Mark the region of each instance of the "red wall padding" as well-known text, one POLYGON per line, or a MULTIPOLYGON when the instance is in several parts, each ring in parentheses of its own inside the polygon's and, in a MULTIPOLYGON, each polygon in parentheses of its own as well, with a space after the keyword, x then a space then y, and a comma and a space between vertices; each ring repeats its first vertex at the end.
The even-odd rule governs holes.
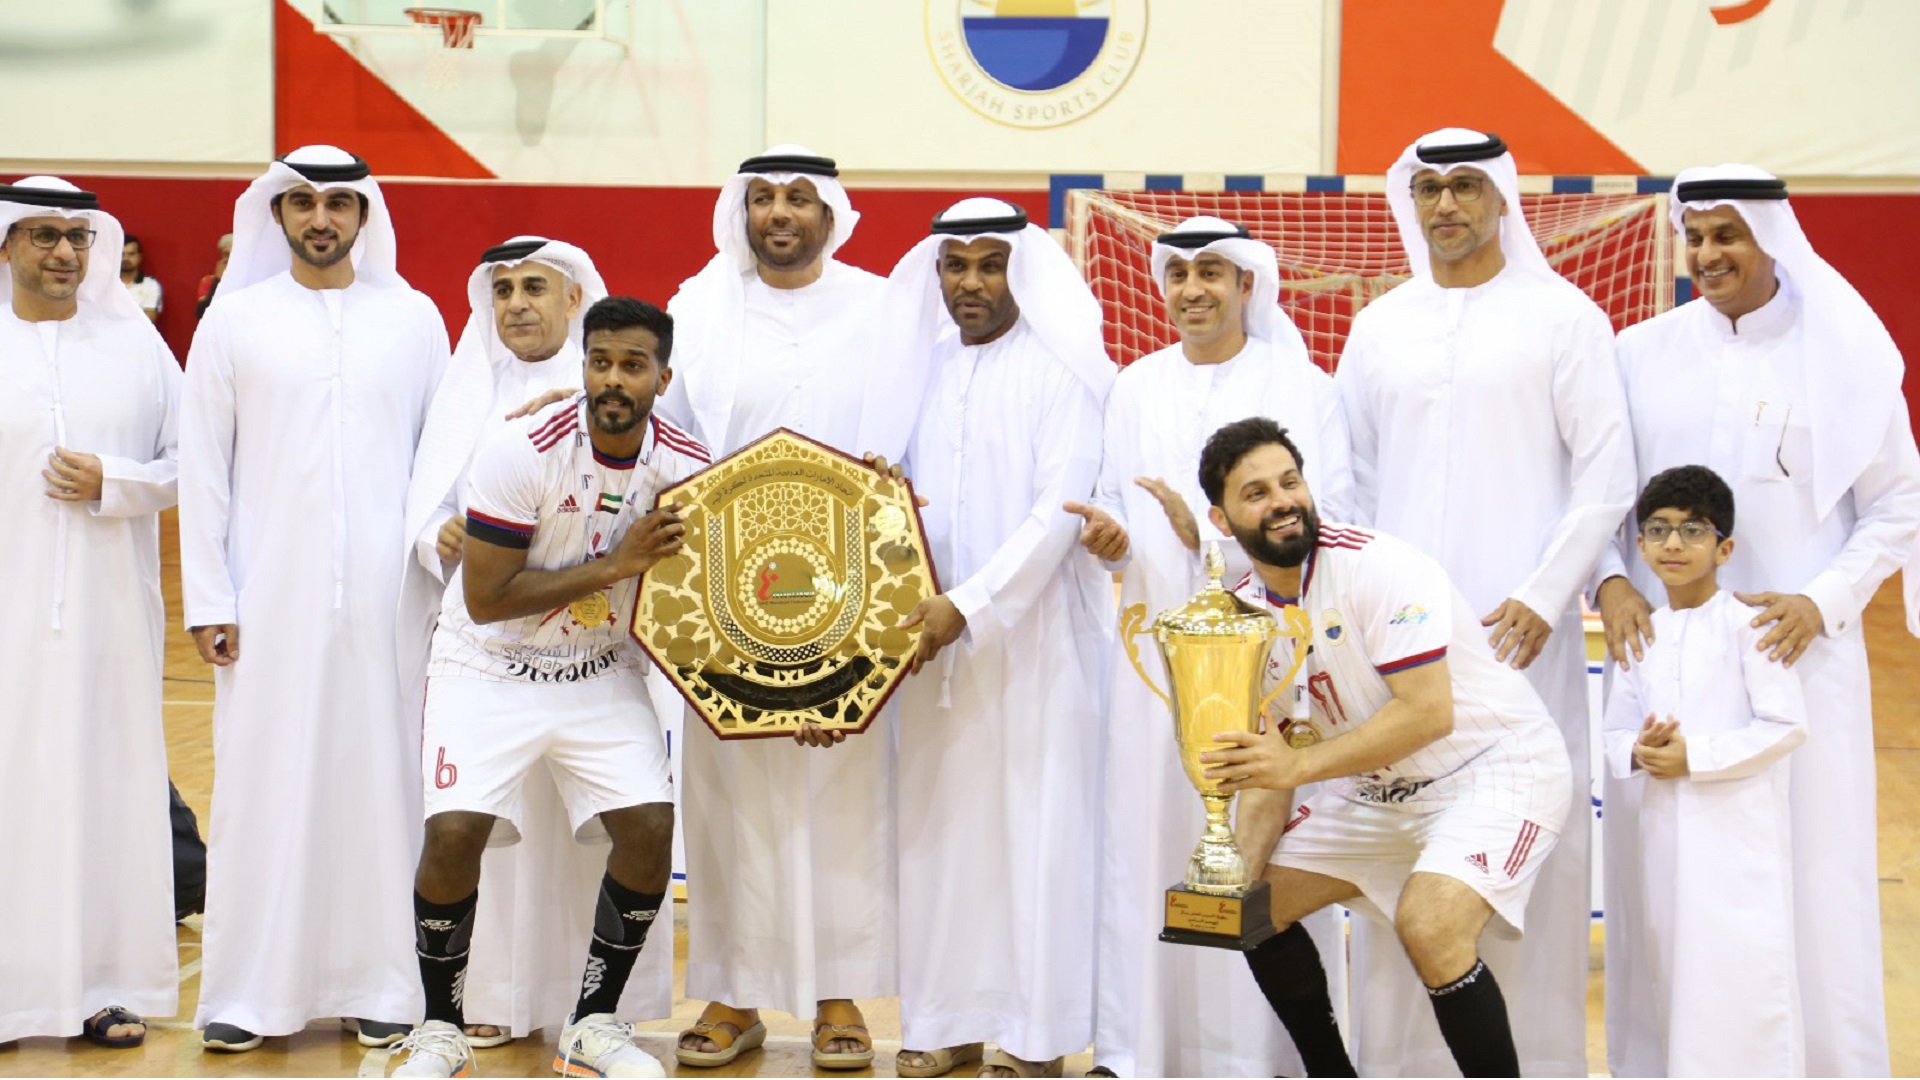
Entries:
MULTIPOLYGON (((612 291, 662 303, 712 255, 711 221, 715 189, 535 186, 498 183, 389 183, 383 186, 398 230, 401 273, 437 302, 456 336, 467 315, 464 284, 481 251, 513 234, 534 233, 576 242, 591 253, 612 291)), ((193 329, 193 300, 198 282, 213 266, 217 238, 231 228, 232 203, 246 184, 233 180, 70 177, 82 187, 99 192, 105 207, 144 242, 148 272, 160 280, 167 297, 159 328, 178 356, 185 357, 193 329)), ((1795 195, 1793 204, 1815 247, 1864 294, 1909 358, 1920 359, 1920 263, 1886 256, 1887 238, 1920 236, 1920 195, 1795 195)), ((1046 223, 1047 193, 1039 191, 860 190, 853 195, 863 220, 841 255, 846 261, 883 274, 925 233, 933 214, 968 194, 990 194, 1024 204, 1035 223, 1046 223)), ((1920 375, 1910 363, 1905 387, 1911 411, 1920 416, 1920 375)))
POLYGON ((1908 360, 1904 389, 1915 431, 1920 432, 1920 306, 1920 265, 1895 253, 1920 235, 1920 195, 1833 194, 1792 196, 1794 210, 1814 248, 1860 292, 1884 324, 1908 360))

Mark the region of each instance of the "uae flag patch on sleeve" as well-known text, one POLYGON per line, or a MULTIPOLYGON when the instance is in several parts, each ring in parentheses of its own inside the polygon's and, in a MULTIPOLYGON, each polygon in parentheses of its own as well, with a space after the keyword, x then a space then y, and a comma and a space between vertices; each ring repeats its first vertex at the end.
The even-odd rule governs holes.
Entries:
POLYGON ((617 515, 621 510, 623 499, 623 495, 603 492, 600 497, 597 510, 617 515))

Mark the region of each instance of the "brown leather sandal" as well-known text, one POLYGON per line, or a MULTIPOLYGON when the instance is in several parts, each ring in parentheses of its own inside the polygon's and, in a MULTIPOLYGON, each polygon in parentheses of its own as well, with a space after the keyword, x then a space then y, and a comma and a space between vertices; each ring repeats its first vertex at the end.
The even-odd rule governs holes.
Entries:
POLYGON ((870 1033, 864 1024, 841 1025, 817 1023, 813 1030, 811 1059, 816 1067, 835 1070, 856 1070, 870 1067, 874 1058, 870 1033), (837 1040, 852 1040, 862 1044, 864 1050, 853 1052, 826 1052, 825 1047, 837 1040))

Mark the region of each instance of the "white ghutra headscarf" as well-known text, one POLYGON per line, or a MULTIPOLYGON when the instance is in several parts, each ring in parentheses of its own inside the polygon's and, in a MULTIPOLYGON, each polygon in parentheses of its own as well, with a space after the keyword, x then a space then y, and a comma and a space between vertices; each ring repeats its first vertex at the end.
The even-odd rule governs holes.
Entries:
MULTIPOLYGON (((118 270, 124 235, 120 222, 101 208, 96 196, 59 177, 29 176, 11 185, 0 185, 0 235, 18 222, 29 217, 52 217, 85 221, 96 234, 89 250, 88 267, 79 287, 79 300, 91 310, 113 318, 137 318, 146 323, 147 317, 120 280, 118 270), (105 252, 112 269, 100 271, 98 255, 105 252)), ((13 283, 11 273, 0 271, 0 309, 11 308, 13 283)))
MULTIPOLYGON (((1856 289, 1812 248, 1789 202, 1785 183, 1770 173, 1748 164, 1726 164, 1683 170, 1671 189, 1670 216, 1685 245, 1685 212, 1731 206, 1747 224, 1761 250, 1773 260, 1800 298, 1803 341, 1819 353, 1802 367, 1813 436, 1812 485, 1815 514, 1825 517, 1877 453, 1902 392, 1905 361, 1884 324, 1856 289)), ((1903 572, 1909 631, 1920 634, 1920 537, 1903 572)))
POLYGON ((851 236, 859 218, 838 178, 836 162, 795 144, 782 144, 743 162, 736 174, 722 185, 714 210, 713 233, 716 252, 703 269, 683 285, 671 303, 679 334, 699 340, 685 351, 711 367, 685 385, 698 436, 709 446, 721 447, 725 442, 743 343, 746 276, 756 272, 756 258, 748 239, 747 195, 753 179, 784 186, 805 178, 832 212, 832 226, 821 257, 828 260, 851 236))
POLYGON ((215 295, 215 305, 246 287, 290 270, 293 256, 282 227, 273 214, 273 200, 296 188, 310 186, 321 192, 339 189, 354 191, 367 199, 367 215, 350 254, 356 281, 383 287, 406 286, 397 269, 397 240, 380 187, 372 178, 368 164, 356 155, 329 145, 311 145, 292 151, 278 159, 236 199, 228 268, 215 295))
POLYGON ((1411 189, 1413 178, 1429 168, 1444 176, 1461 167, 1472 167, 1485 173, 1506 201, 1499 240, 1506 261, 1526 271, 1560 277, 1546 260, 1526 221, 1521 206, 1516 163, 1503 140, 1497 135, 1461 128, 1444 128, 1423 136, 1405 149, 1387 173, 1387 197, 1414 277, 1432 277, 1429 247, 1421 228, 1411 189))
POLYGON ((935 344, 959 331, 946 307, 940 283, 939 262, 945 242, 995 238, 1009 243, 1008 286, 1020 307, 1019 317, 1100 402, 1104 402, 1118 370, 1105 350, 1102 308, 1069 256, 1045 230, 1029 222, 1024 208, 997 199, 978 197, 963 200, 934 217, 930 233, 901 259, 890 275, 882 319, 874 347, 885 350, 885 360, 868 386, 859 446, 897 461, 908 445, 921 401, 934 379, 935 344))
MULTIPOLYGON (((574 245, 537 236, 517 236, 486 251, 468 280, 470 315, 426 418, 415 460, 405 513, 406 537, 414 541, 465 470, 484 429, 501 373, 511 364, 522 363, 500 340, 492 299, 491 277, 496 269, 532 262, 552 267, 583 292, 580 309, 571 321, 569 339, 583 348, 582 323, 587 308, 607 295, 607 288, 588 254, 574 245)), ((502 402, 496 411, 504 412, 524 402, 502 402)), ((427 569, 438 574, 438 565, 429 565, 427 569)))
POLYGON ((1171 231, 1158 236, 1151 247, 1151 267, 1156 287, 1164 298, 1167 266, 1175 256, 1191 261, 1211 252, 1254 276, 1253 292, 1243 310, 1242 325, 1247 335, 1289 348, 1297 348, 1299 356, 1311 360, 1303 336, 1279 303, 1280 280, 1277 254, 1269 244, 1253 238, 1244 227, 1218 217, 1198 216, 1184 220, 1171 231))

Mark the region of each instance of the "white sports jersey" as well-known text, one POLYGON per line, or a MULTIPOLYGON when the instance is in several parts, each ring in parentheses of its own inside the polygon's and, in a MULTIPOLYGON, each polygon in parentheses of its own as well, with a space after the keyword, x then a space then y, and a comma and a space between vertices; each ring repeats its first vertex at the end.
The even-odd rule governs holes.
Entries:
MULTIPOLYGON (((1498 808, 1559 831, 1567 813, 1566 784, 1536 783, 1536 776, 1570 772, 1565 747, 1544 705, 1522 673, 1497 661, 1476 616, 1437 562, 1397 537, 1322 521, 1317 544, 1305 567, 1301 603, 1311 618, 1313 634, 1305 670, 1312 720, 1322 738, 1334 738, 1367 722, 1393 698, 1385 676, 1442 659, 1448 660, 1455 703, 1452 733, 1383 769, 1334 781, 1333 790, 1356 800, 1426 812, 1439 803, 1466 802, 1498 808)), ((1291 601, 1271 594, 1251 572, 1233 590, 1251 602, 1275 611, 1291 601)), ((1277 638, 1264 689, 1269 693, 1292 664, 1291 641, 1277 638)))
MULTIPOLYGON (((606 556, 635 520, 649 512, 658 492, 707 466, 707 449, 687 434, 652 414, 638 458, 621 460, 605 457, 592 447, 584 393, 501 430, 477 455, 468 476, 467 528, 470 539, 527 550, 526 569, 556 571, 606 556)), ((449 580, 433 642, 429 676, 453 675, 499 681, 569 682, 637 668, 644 662, 625 625, 637 586, 636 578, 547 612, 483 625, 473 622, 464 603, 464 562, 449 580)))

